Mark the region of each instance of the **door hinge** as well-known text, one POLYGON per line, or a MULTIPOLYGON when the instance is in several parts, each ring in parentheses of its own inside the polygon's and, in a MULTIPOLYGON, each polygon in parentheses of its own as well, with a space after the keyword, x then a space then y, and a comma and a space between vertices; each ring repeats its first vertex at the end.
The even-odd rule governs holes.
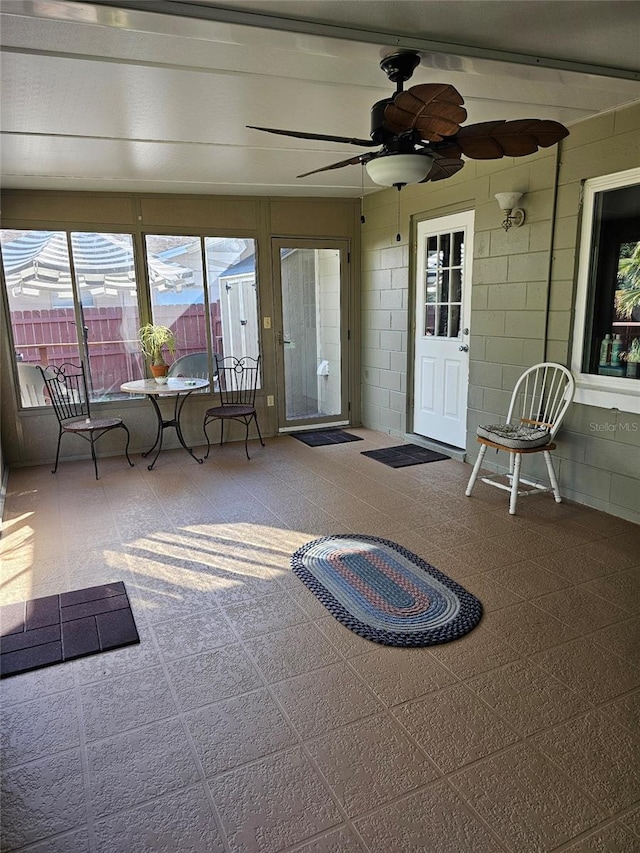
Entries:
POLYGON ((349 400, 348 405, 348 412, 351 412, 351 404, 349 400))
POLYGON ((351 334, 350 330, 347 330, 347 340, 350 341, 351 339, 351 334))
POLYGON ((349 251, 347 251, 347 263, 349 264, 351 261, 351 252, 349 251))

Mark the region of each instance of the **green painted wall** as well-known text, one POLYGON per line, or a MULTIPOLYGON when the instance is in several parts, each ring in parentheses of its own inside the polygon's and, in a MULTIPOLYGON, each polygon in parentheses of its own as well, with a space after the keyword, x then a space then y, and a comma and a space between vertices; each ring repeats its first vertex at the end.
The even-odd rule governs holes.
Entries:
MULTIPOLYGON (((271 240, 273 236, 348 240, 353 260, 349 267, 350 296, 349 317, 358 316, 359 236, 359 201, 355 199, 227 197, 223 196, 190 196, 153 194, 56 192, 10 190, 3 194, 3 228, 112 230, 132 233, 140 258, 143 233, 195 234, 250 237, 258 241, 259 316, 272 318, 271 329, 265 330, 261 321, 263 386, 256 401, 262 434, 268 436, 278 432, 277 409, 266 405, 266 395, 278 395, 276 339, 278 302, 273 291, 271 240)), ((53 412, 40 408, 20 410, 16 404, 16 378, 12 365, 7 305, 4 297, 0 302, 0 392, 4 404, 0 408, 0 425, 5 465, 18 467, 53 462, 58 431, 53 412)), ((131 453, 147 450, 154 440, 156 428, 153 412, 147 399, 135 399, 120 403, 95 404, 91 410, 97 415, 117 414, 125 420, 132 436, 131 453)), ((215 395, 208 393, 191 398, 183 413, 182 425, 186 440, 196 446, 204 442, 202 427, 204 411, 211 404, 215 395)), ((354 420, 360 419, 358 403, 360 367, 359 355, 354 344, 349 355, 349 383, 354 420)), ((122 455, 123 440, 118 430, 101 439, 100 454, 122 455)), ((61 460, 87 457, 87 452, 82 442, 68 438, 62 441, 61 460)), ((164 436, 164 447, 179 447, 173 429, 164 436)), ((241 438, 244 433, 241 425, 234 425, 229 438, 241 438)))
MULTIPOLYGON (((524 368, 544 359, 569 364, 580 219, 580 190, 582 180, 640 166, 640 103, 572 126, 570 135, 561 145, 528 157, 490 162, 468 161, 461 173, 443 182, 381 191, 366 198, 362 243, 362 409, 364 425, 398 436, 411 434, 412 413, 413 277, 415 245, 412 236, 416 221, 474 209, 475 218, 467 437, 467 460, 476 459, 476 426, 505 416, 512 387, 524 368), (527 212, 524 226, 504 232, 494 193, 517 190, 527 194, 521 203, 527 212), (401 240, 397 242, 398 204, 401 240)), ((564 496, 640 523, 640 417, 574 403, 558 436, 557 467, 564 496)), ((535 459, 531 471, 541 473, 535 459)))

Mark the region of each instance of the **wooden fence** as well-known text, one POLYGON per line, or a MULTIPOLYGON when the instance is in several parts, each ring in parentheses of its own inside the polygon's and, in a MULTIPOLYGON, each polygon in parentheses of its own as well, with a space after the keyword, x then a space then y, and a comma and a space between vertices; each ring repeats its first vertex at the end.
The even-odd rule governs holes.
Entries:
MULTIPOLYGON (((121 307, 85 308, 83 311, 94 395, 109 394, 118 389, 122 383, 143 376, 145 371, 137 340, 137 323, 129 322, 121 307)), ((66 361, 79 361, 79 343, 83 336, 77 332, 74 310, 70 308, 26 311, 13 311, 11 315, 16 359, 27 363, 46 365, 59 365, 66 361)), ((177 357, 207 350, 207 341, 204 305, 156 306, 154 313, 154 322, 171 327, 175 333, 178 346, 177 357)), ((220 303, 211 304, 212 335, 214 352, 223 353, 222 328, 220 316, 220 303)))

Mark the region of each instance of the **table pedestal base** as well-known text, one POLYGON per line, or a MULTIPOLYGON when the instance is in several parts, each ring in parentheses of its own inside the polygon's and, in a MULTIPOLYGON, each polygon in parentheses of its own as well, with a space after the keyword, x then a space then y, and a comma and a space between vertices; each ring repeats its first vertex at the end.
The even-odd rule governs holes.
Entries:
POLYGON ((155 450, 155 454, 152 462, 147 466, 148 470, 152 470, 162 448, 162 443, 164 430, 169 427, 175 428, 177 436, 181 445, 195 460, 199 464, 203 464, 203 459, 196 457, 191 448, 188 447, 183 436, 180 425, 180 417, 182 409, 186 400, 190 393, 180 395, 175 398, 174 414, 172 419, 168 420, 163 419, 161 410, 155 396, 148 394, 148 398, 152 403, 156 413, 158 424, 155 442, 149 450, 142 454, 143 459, 147 457, 155 450))

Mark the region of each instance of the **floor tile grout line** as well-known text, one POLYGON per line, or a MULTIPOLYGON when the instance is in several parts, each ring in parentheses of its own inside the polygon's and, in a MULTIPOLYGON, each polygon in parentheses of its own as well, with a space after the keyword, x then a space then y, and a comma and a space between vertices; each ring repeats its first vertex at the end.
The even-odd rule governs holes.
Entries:
MULTIPOLYGON (((359 840, 359 834, 355 830, 348 815, 341 805, 331 786, 307 749, 297 728, 285 710, 257 662, 232 625, 232 629, 238 638, 240 644, 258 675, 262 679, 264 687, 298 741, 296 748, 300 750, 317 773, 325 789, 341 814, 344 822, 356 836, 359 840)), ((368 851, 368 847, 362 842, 365 850, 368 851)))
MULTIPOLYGON (((586 640, 595 642, 585 635, 580 635, 562 643, 542 649, 540 651, 527 654, 526 657, 535 665, 562 683, 563 685, 589 702, 593 702, 592 698, 579 692, 577 689, 563 680, 542 662, 535 659, 550 651, 554 651, 581 641, 586 640)), ((640 682, 628 690, 623 691, 623 693, 608 697, 606 701, 618 699, 620 695, 625 695, 637 689, 640 684, 640 682)), ((612 655, 620 660, 624 663, 628 664, 628 660, 602 647, 599 648, 608 655, 612 655)))
MULTIPOLYGON (((570 771, 564 767, 560 761, 553 758, 543 751, 543 749, 534 743, 530 743, 531 747, 557 770, 567 780, 590 801, 599 812, 605 812, 607 818, 612 817, 609 813, 608 807, 604 806, 588 788, 582 786, 579 782, 572 778, 570 771)), ((538 737, 543 732, 534 737, 538 737)))
POLYGON ((563 851, 570 851, 576 844, 589 839, 591 836, 616 825, 619 819, 617 818, 606 818, 600 823, 592 826, 578 835, 568 840, 553 848, 549 853, 563 853, 563 851))
POLYGON ((74 691, 76 704, 76 712, 78 721, 80 748, 80 756, 82 768, 84 798, 85 802, 85 810, 87 821, 87 830, 90 850, 98 849, 95 834, 93 806, 91 792, 90 770, 87 747, 86 730, 79 675, 75 661, 68 662, 73 668, 74 691))
MULTIPOLYGON (((151 630, 151 640, 153 644, 176 709, 175 719, 179 720, 184 735, 189 747, 191 758, 199 777, 199 782, 212 813, 213 818, 224 847, 225 853, 232 853, 231 849, 220 813, 207 783, 206 775, 185 718, 187 712, 183 708, 169 672, 161 650, 158 645, 154 634, 151 630)), ((157 801, 162 795, 152 798, 149 802, 157 801)), ((188 786, 182 786, 174 790, 183 790, 188 786)), ((140 808, 142 804, 136 804, 135 808, 140 808)), ((172 714, 171 719, 175 718, 172 714)))
MULTIPOLYGON (((215 822, 225 848, 225 853, 231 852, 217 808, 211 797, 203 770, 189 731, 181 711, 181 707, 174 689, 173 684, 166 667, 161 651, 158 646, 151 626, 143 610, 141 615, 156 653, 157 658, 161 667, 175 706, 176 714, 143 724, 135 729, 138 730, 147 726, 156 724, 165 720, 178 719, 190 748, 192 760, 200 778, 200 785, 212 811, 215 822)), ((170 792, 166 792, 143 802, 136 803, 131 810, 136 810, 148 803, 156 801, 170 792)), ((119 735, 111 735, 110 737, 91 742, 92 744, 107 741, 119 735)), ((97 820, 107 819, 110 815, 103 815, 94 819, 97 820)), ((174 790, 183 790, 190 786, 182 786, 174 790)), ((126 729, 126 733, 134 731, 134 729, 126 729)), ((74 679, 77 680, 78 674, 74 672, 74 679)), ((102 680, 100 680, 92 684, 100 684, 102 680)), ((87 757, 87 775, 88 773, 88 755, 87 757)), ((77 689, 81 689, 80 684, 77 689)), ((92 833, 94 831, 92 823, 92 833)))

